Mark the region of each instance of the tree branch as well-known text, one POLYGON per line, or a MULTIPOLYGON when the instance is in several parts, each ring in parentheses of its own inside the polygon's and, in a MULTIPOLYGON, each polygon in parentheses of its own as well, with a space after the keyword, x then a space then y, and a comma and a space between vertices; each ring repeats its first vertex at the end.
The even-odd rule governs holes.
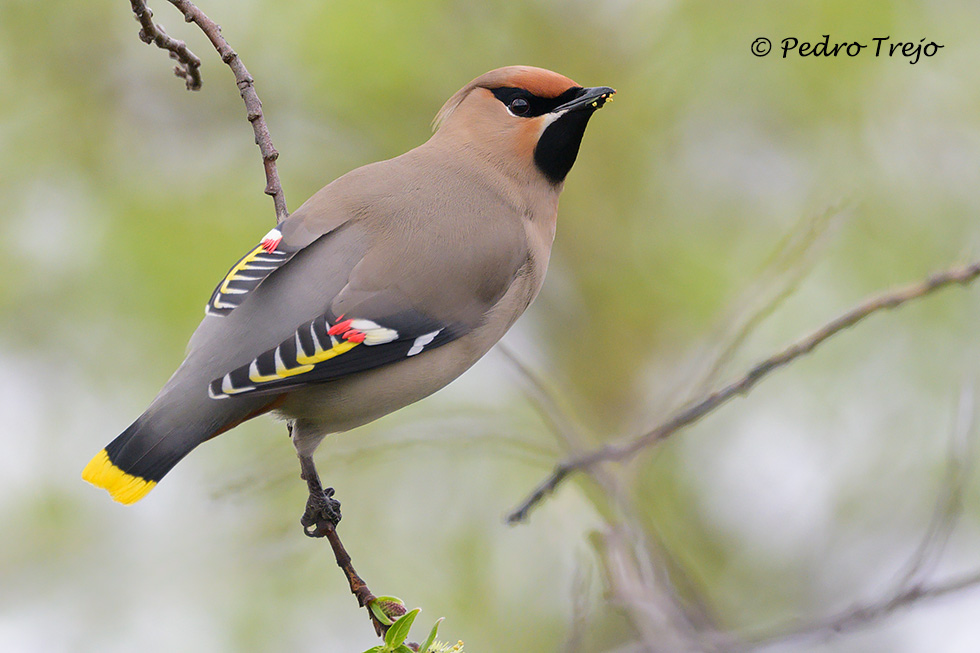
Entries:
MULTIPOLYGON (((260 101, 254 87, 254 81, 237 54, 222 36, 220 27, 189 0, 169 0, 184 16, 186 22, 194 22, 204 32, 224 62, 231 68, 247 111, 247 118, 252 125, 256 143, 262 155, 266 177, 265 193, 273 197, 278 224, 288 216, 288 210, 276 167, 278 152, 273 146, 260 101)), ((131 0, 132 9, 141 26, 140 39, 168 51, 179 64, 175 69, 175 74, 185 80, 188 90, 199 90, 202 84, 200 72, 201 60, 188 49, 185 43, 168 36, 162 27, 152 21, 153 12, 143 0, 131 0)), ((383 635, 388 627, 378 621, 370 607, 370 602, 376 598, 367 585, 353 568, 351 558, 344 547, 334 527, 328 527, 326 534, 335 556, 337 565, 344 573, 360 607, 366 608, 378 635, 383 635)))
MULTIPOLYGON (((204 32, 223 60, 232 70, 247 112, 247 118, 252 125, 256 143, 260 149, 266 176, 265 193, 273 198, 278 223, 284 220, 289 214, 275 163, 279 154, 273 145, 262 109, 262 105, 254 88, 254 80, 248 72, 237 53, 233 50, 221 34, 221 28, 189 0, 169 0, 184 16, 186 22, 194 22, 204 32)), ((185 43, 169 37, 160 26, 153 23, 152 13, 143 0, 131 0, 133 11, 141 25, 140 38, 147 43, 152 43, 168 51, 181 64, 175 69, 175 73, 186 80, 188 90, 198 90, 201 86, 200 59, 188 50, 185 43)))
POLYGON ((611 444, 560 462, 549 476, 506 518, 511 524, 525 521, 531 510, 572 474, 608 461, 622 462, 630 459, 640 451, 670 436, 679 430, 697 421, 737 396, 746 394, 761 380, 777 369, 810 352, 832 336, 858 323, 876 312, 897 307, 953 284, 968 285, 980 276, 980 260, 966 266, 956 267, 934 274, 923 281, 892 291, 873 296, 814 332, 754 366, 741 378, 703 398, 646 433, 628 440, 611 444))
POLYGON ((145 44, 153 44, 162 49, 169 51, 171 58, 177 60, 178 64, 174 70, 176 76, 184 79, 188 90, 195 91, 201 89, 202 81, 200 73, 201 60, 187 48, 186 43, 168 36, 162 26, 154 23, 152 19, 153 13, 143 0, 131 0, 132 9, 141 27, 139 37, 145 44))
POLYGON ((345 574, 348 580, 352 594, 357 598, 359 606, 367 609, 370 618, 378 635, 382 637, 389 627, 379 622, 370 606, 370 602, 376 599, 375 595, 371 592, 366 583, 356 572, 353 567, 351 558, 344 547, 336 531, 336 527, 331 525, 326 530, 326 536, 333 550, 337 564, 345 574))

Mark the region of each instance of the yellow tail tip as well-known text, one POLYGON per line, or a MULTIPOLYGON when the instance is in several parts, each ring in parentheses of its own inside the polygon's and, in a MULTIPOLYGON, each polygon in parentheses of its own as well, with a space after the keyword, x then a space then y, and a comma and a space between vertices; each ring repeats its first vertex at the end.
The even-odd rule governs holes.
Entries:
POLYGON ((156 485, 156 481, 151 481, 126 473, 111 462, 104 448, 87 464, 82 473, 82 479, 94 485, 106 489, 114 500, 123 504, 131 504, 140 500, 156 485))

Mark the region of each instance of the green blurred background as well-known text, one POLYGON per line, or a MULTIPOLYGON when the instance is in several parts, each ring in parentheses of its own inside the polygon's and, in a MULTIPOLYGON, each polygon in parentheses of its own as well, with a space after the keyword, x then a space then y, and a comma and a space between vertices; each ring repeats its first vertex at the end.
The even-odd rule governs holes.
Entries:
MULTIPOLYGON (((973 2, 482 1, 279 2, 203 1, 255 78, 280 158, 279 168, 290 209, 352 167, 400 154, 428 138, 431 119, 446 98, 479 73, 516 62, 552 68, 586 85, 613 85, 618 101, 595 115, 564 191, 552 266, 542 294, 504 342, 553 387, 579 427, 595 442, 641 432, 689 397, 741 319, 792 284, 796 290, 750 334, 715 378, 721 382, 877 290, 980 255, 980 6, 973 2), (832 41, 935 40, 946 47, 912 66, 903 58, 754 57, 749 47, 758 36, 816 41, 829 32, 832 41)), ((7 651, 363 651, 375 642, 324 542, 303 538, 298 521, 306 495, 284 427, 263 417, 199 449, 141 504, 124 509, 78 478, 86 461, 138 415, 177 365, 216 280, 275 220, 256 147, 231 75, 197 30, 162 0, 153 5, 157 20, 203 59, 204 90, 187 93, 163 52, 141 43, 127 2, 58 3, 4 0, 0 4, 0 227, 7 262, 0 280, 0 429, 0 649, 7 651)), ((897 312, 876 316, 626 468, 610 467, 636 505, 638 531, 660 539, 724 629, 757 630, 883 595, 916 545, 944 483, 946 450, 959 396, 976 397, 980 381, 980 289, 952 289, 897 312)), ((430 399, 321 446, 318 464, 344 504, 343 538, 372 589, 423 607, 420 625, 446 615, 442 634, 473 651, 628 651, 636 636, 589 535, 608 529, 609 499, 591 482, 568 483, 521 527, 505 527, 503 516, 565 452, 529 399, 530 383, 496 350, 458 381, 430 399)), ((779 651, 976 651, 980 646, 980 591, 922 605, 854 635, 774 646, 779 651)), ((964 516, 936 575, 980 566, 980 484, 967 490, 964 516)))

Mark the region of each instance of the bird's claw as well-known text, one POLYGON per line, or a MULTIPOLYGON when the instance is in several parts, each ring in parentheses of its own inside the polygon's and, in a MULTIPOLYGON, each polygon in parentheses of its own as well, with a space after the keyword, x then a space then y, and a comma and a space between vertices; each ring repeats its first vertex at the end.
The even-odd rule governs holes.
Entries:
POLYGON ((328 528, 335 528, 341 519, 340 501, 333 498, 334 488, 326 488, 320 495, 311 494, 307 503, 306 510, 301 519, 301 523, 304 528, 304 533, 310 537, 324 537, 327 533, 328 528))

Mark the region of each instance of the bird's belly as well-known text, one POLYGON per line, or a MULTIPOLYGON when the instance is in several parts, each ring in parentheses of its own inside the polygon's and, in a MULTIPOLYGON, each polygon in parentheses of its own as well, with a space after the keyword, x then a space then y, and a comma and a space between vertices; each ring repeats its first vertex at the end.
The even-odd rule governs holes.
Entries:
POLYGON ((485 322, 471 332, 449 343, 395 363, 340 379, 300 389, 290 393, 277 412, 287 419, 302 420, 319 435, 345 431, 370 422, 426 397, 447 385, 477 362, 499 340, 526 308, 538 288, 536 275, 529 274, 520 276, 487 316, 485 322))

